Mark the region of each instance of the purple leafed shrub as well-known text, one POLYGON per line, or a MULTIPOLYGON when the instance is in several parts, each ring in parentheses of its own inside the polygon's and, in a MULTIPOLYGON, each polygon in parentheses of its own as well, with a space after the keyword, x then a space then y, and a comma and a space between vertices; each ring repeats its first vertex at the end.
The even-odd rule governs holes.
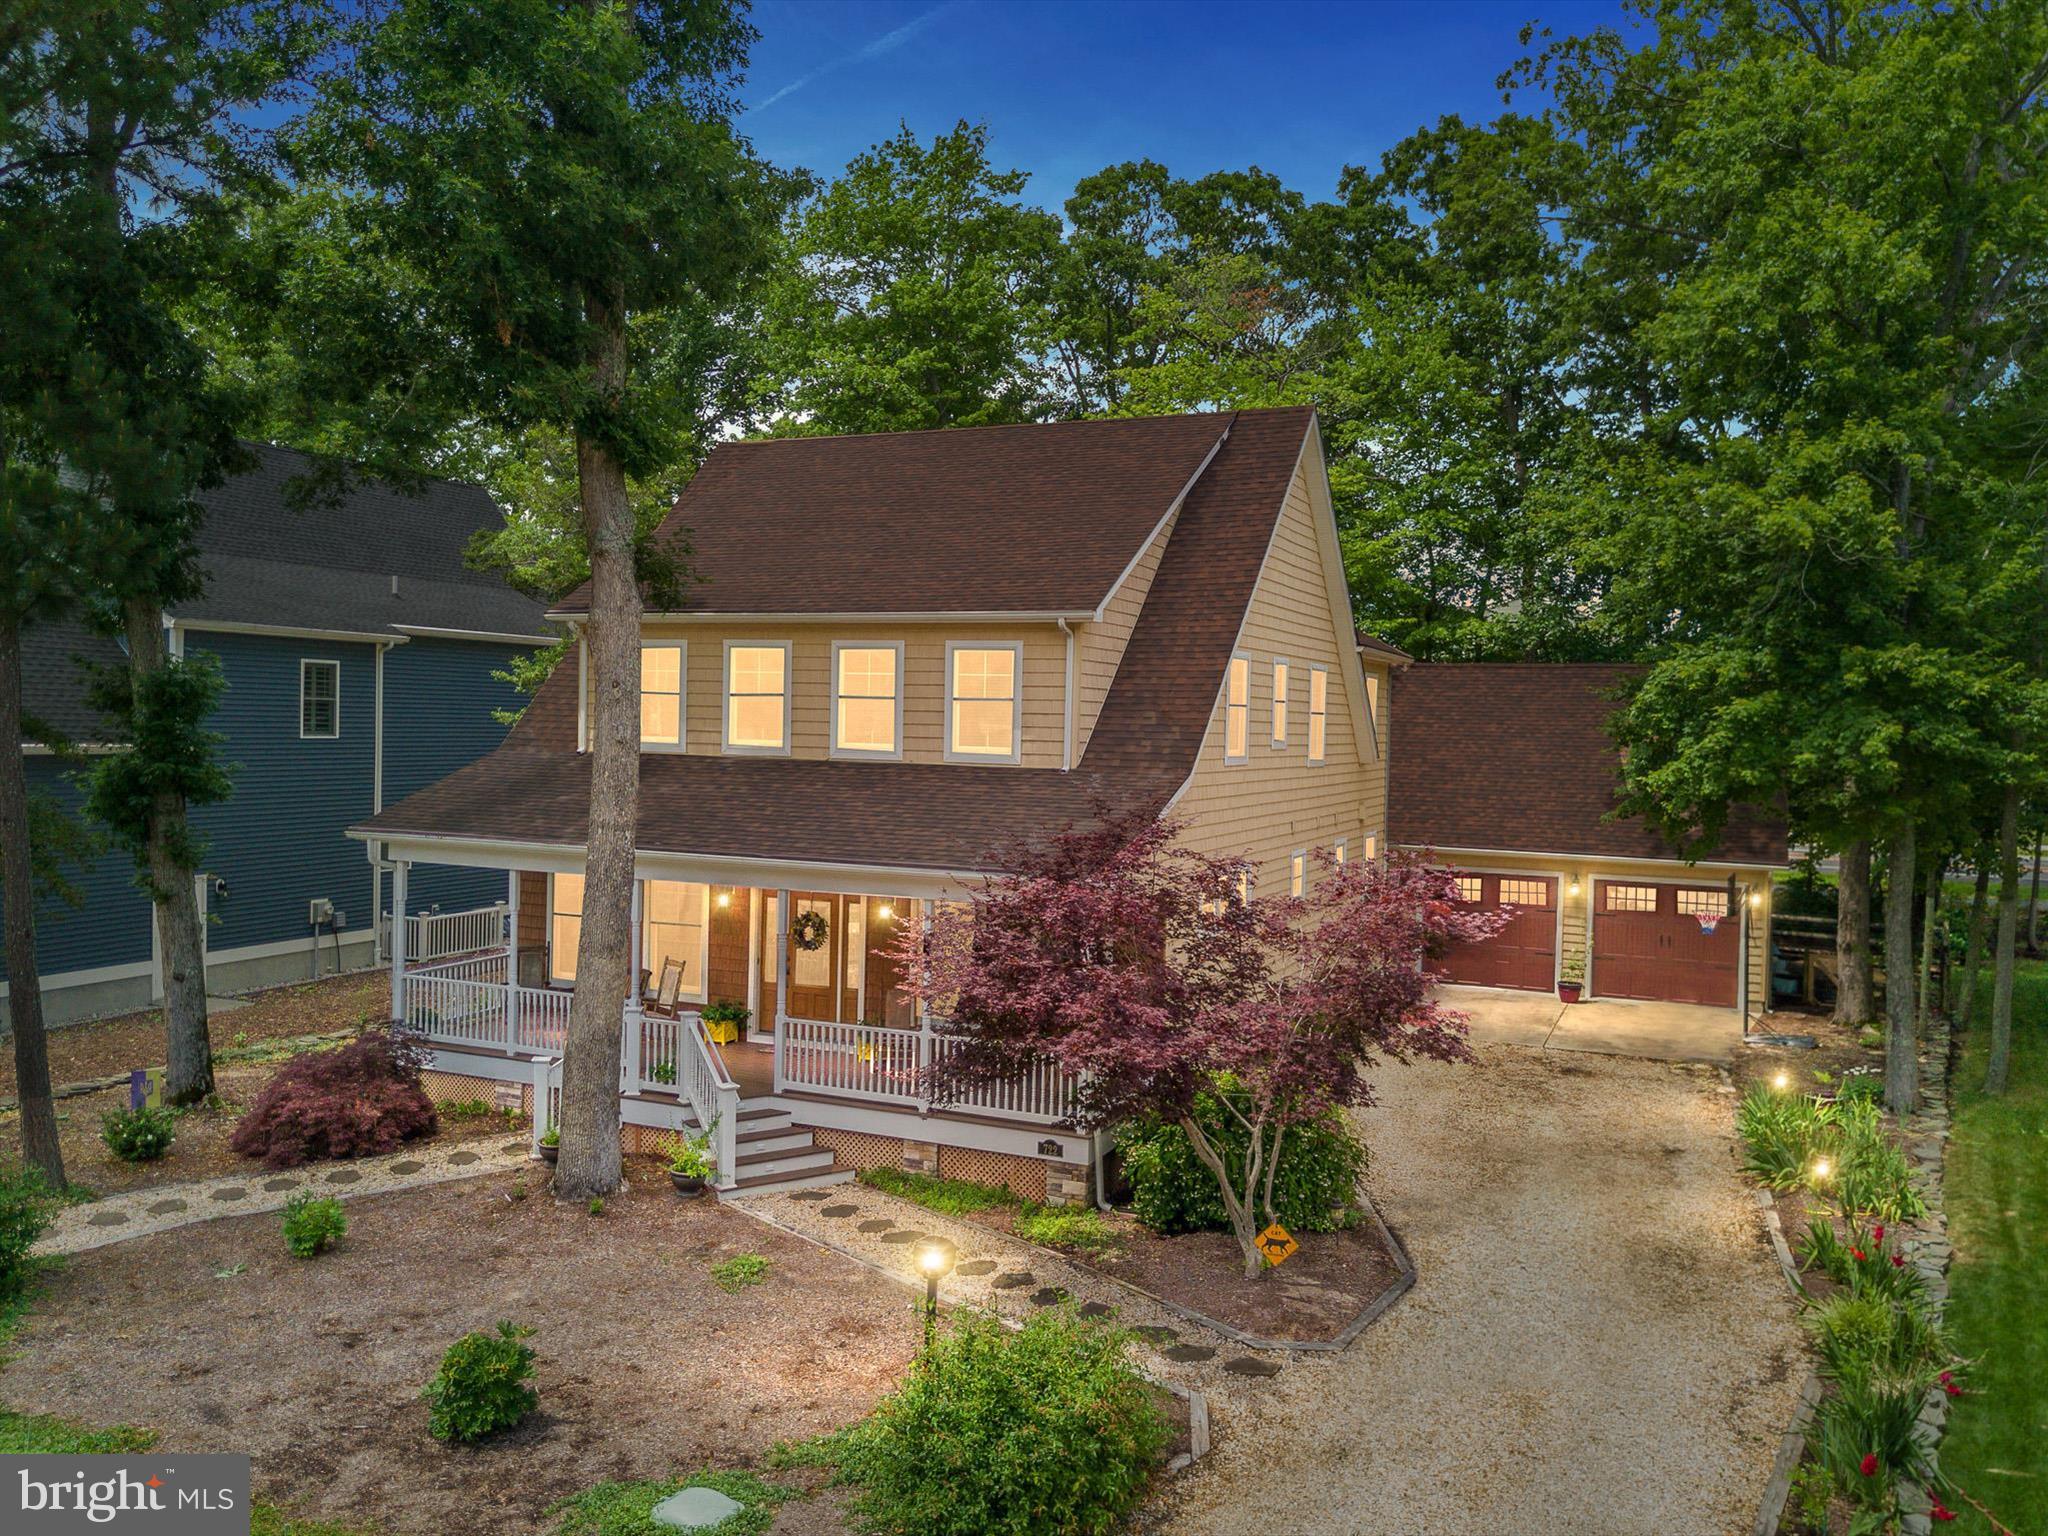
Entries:
POLYGON ((385 1032, 367 1032, 344 1047, 299 1056, 286 1063, 264 1087, 250 1111, 238 1122, 229 1145, 235 1153, 261 1159, 270 1168, 289 1168, 312 1160, 342 1159, 388 1152, 437 1128, 435 1109, 420 1083, 424 1054, 416 1045, 385 1032))

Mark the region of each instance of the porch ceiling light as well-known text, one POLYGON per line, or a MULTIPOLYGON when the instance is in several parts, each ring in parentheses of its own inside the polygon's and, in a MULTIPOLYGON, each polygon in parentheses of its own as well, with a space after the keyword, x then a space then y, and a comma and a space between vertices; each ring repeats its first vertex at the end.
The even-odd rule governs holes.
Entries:
POLYGON ((1581 882, 1577 877, 1573 877, 1569 882, 1568 893, 1575 896, 1581 893, 1581 882))
POLYGON ((1762 894, 1760 891, 1752 890, 1749 895, 1748 899, 1749 905, 1753 908, 1760 907, 1762 902, 1762 894))
POLYGON ((731 903, 731 892, 721 889, 716 896, 716 905, 722 909, 729 908, 731 903))
POLYGON ((878 919, 882 921, 890 921, 895 917, 893 904, 885 903, 878 907, 877 912, 878 919))

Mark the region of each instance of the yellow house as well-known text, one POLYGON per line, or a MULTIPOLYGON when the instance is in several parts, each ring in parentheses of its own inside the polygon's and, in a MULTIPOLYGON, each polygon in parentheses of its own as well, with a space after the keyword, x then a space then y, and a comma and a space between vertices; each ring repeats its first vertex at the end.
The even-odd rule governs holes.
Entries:
MULTIPOLYGON (((646 614, 642 633, 635 996, 621 1000, 623 1116, 633 1139, 716 1124, 722 1190, 837 1181, 868 1165, 905 1166, 1007 1183, 1030 1198, 1080 1198, 1094 1154, 1089 1137, 1061 1124, 1070 1086, 1050 1071, 939 1109, 920 1098, 918 1069, 945 1045, 896 984, 890 947, 924 907, 1011 867, 1018 850, 1110 804, 1181 816, 1196 847, 1252 858, 1260 890, 1285 890, 1315 879, 1316 856, 1375 857, 1386 840, 1385 725, 1395 653, 1355 638, 1318 429, 1307 408, 720 445, 713 451, 663 529, 688 538, 695 580, 680 611, 646 614), (718 1020, 720 1003, 750 1011, 743 1039, 718 1020)), ((539 692, 502 749, 355 828, 403 898, 408 869, 421 862, 503 870, 509 932, 479 950, 392 957, 393 1014, 430 1043, 448 1091, 473 1097, 480 1081, 549 1113, 580 929, 590 694, 579 648, 539 692)), ((587 592, 574 593, 551 615, 575 628, 588 620, 587 592)))

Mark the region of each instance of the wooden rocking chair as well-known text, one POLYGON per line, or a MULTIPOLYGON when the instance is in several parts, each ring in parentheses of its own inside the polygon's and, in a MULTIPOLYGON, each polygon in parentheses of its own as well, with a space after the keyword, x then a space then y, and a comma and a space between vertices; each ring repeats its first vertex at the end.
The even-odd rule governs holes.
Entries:
POLYGON ((660 981, 654 999, 646 1005, 645 1012, 665 1018, 674 1019, 679 1017, 678 999, 684 971, 679 960, 668 958, 663 964, 660 981))

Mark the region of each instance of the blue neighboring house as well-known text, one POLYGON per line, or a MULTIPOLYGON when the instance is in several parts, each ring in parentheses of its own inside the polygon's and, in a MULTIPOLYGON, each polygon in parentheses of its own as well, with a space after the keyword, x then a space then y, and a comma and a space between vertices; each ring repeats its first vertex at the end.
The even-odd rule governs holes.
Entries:
MULTIPOLYGON (((207 512, 199 543, 207 590, 166 617, 173 652, 217 656, 226 686, 211 725, 225 738, 219 755, 236 770, 233 796, 192 816, 208 847, 201 884, 211 991, 239 991, 379 963, 390 881, 343 830, 497 748, 507 729, 495 716, 525 702, 499 675, 511 659, 554 640, 542 603, 463 563, 464 552, 476 532, 503 520, 483 489, 447 481, 428 482, 417 495, 377 482, 356 485, 338 502, 296 510, 285 489, 310 466, 300 453, 256 445, 254 469, 199 497, 207 512)), ((54 1022, 143 1006, 161 997, 160 961, 151 910, 125 852, 111 848, 72 878, 83 904, 44 901, 38 912, 38 952, 48 1015, 54 1022)), ((83 663, 123 664, 119 642, 72 624, 45 624, 24 634, 26 711, 91 755, 121 749, 86 701, 83 663)), ((487 871, 439 867, 415 871, 406 902, 411 913, 481 910, 505 899, 504 879, 487 871)), ((77 765, 31 746, 28 783, 75 813, 77 765)))

